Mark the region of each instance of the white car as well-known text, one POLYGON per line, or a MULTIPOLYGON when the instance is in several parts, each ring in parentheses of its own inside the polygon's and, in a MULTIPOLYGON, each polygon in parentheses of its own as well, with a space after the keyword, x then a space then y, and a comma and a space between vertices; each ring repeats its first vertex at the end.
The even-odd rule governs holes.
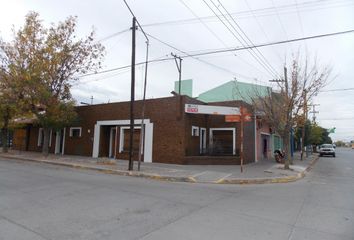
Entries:
POLYGON ((332 144, 323 144, 322 146, 321 144, 319 151, 319 155, 320 157, 324 155, 333 155, 331 156, 335 157, 335 150, 332 144))

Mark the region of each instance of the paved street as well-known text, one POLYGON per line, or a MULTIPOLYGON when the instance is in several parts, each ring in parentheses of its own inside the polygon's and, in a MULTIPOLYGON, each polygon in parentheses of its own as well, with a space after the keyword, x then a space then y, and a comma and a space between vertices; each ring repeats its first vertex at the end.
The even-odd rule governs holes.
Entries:
POLYGON ((253 185, 227 185, 180 183, 163 182, 139 178, 112 175, 77 169, 11 160, 0 160, 0 240, 65 239, 218 239, 316 239, 327 240, 354 239, 354 149, 337 149, 337 158, 321 157, 310 173, 303 179, 293 183, 253 185))

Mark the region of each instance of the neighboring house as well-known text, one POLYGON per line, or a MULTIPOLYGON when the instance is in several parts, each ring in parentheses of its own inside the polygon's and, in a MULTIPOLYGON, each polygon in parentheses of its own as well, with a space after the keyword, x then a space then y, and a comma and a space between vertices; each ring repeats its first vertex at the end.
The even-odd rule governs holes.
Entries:
MULTIPOLYGON (((252 99, 259 97, 264 97, 268 95, 272 92, 272 88, 265 86, 255 84, 247 83, 236 81, 229 81, 205 92, 200 94, 197 99, 206 102, 210 104, 215 102, 232 101, 239 100, 247 103, 252 105, 252 99)), ((274 150, 278 149, 282 149, 282 143, 281 139, 279 135, 275 134, 269 125, 263 121, 260 115, 254 117, 257 119, 256 127, 257 131, 255 152, 256 160, 271 159, 273 155, 274 150)))

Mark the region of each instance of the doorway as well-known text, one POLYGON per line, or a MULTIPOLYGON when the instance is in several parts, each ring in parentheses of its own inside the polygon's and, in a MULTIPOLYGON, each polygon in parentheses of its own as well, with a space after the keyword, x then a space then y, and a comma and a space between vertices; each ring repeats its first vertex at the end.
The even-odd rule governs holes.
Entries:
POLYGON ((110 132, 109 149, 109 158, 114 158, 116 157, 117 145, 117 133, 118 135, 117 127, 111 127, 110 132))
POLYGON ((206 128, 200 128, 200 154, 202 155, 206 154, 206 128))
POLYGON ((65 128, 63 129, 61 129, 55 132, 55 154, 62 154, 63 156, 64 152, 64 148, 65 134, 65 128))
POLYGON ((265 160, 269 159, 270 145, 270 136, 266 134, 261 134, 261 147, 260 145, 261 149, 260 148, 261 155, 261 159, 264 160, 265 160))

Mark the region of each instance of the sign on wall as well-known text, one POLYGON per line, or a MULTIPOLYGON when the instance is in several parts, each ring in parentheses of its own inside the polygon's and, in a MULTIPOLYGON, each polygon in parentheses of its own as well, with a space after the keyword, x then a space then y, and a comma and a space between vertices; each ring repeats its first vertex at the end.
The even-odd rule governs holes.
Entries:
MULTIPOLYGON (((225 118, 225 122, 240 122, 241 120, 241 115, 226 115, 225 118)), ((243 114, 243 121, 246 122, 251 122, 252 120, 252 115, 248 113, 247 114, 243 114)))
POLYGON ((198 114, 202 114, 221 115, 239 115, 240 113, 240 109, 236 107, 215 106, 204 105, 190 104, 189 104, 185 104, 185 112, 187 113, 198 114))
POLYGON ((240 122, 241 120, 241 116, 239 115, 226 115, 225 118, 225 122, 240 122))

